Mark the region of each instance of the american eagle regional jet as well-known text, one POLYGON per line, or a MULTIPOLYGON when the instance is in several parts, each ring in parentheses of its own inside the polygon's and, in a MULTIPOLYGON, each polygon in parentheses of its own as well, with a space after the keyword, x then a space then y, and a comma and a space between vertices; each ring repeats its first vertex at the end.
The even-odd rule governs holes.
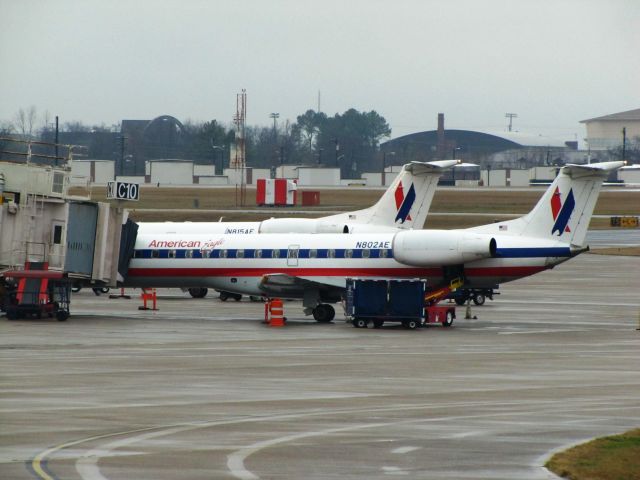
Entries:
POLYGON ((403 230, 392 232, 337 234, 286 233, 237 235, 199 232, 153 233, 139 232, 125 285, 136 287, 209 287, 243 294, 302 299, 306 314, 312 313, 317 322, 330 321, 336 313, 330 304, 341 300, 348 278, 426 279, 434 288, 460 276, 467 287, 488 287, 534 274, 553 267, 588 249, 584 244, 586 233, 603 181, 610 172, 623 166, 624 162, 607 162, 597 164, 564 166, 530 213, 517 219, 467 229, 445 230, 403 230))

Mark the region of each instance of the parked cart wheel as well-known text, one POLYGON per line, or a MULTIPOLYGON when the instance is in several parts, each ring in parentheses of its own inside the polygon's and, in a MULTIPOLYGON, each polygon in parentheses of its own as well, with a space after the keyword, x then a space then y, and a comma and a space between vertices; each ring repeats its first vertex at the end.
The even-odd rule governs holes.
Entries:
POLYGON ((69 312, 64 310, 58 310, 60 311, 56 312, 56 317, 58 321, 66 321, 69 317, 69 312))
POLYGON ((383 326, 384 322, 384 320, 380 319, 375 319, 373 322, 374 329, 375 328, 380 328, 383 326))
POLYGON ((450 327, 452 324, 454 319, 453 314, 451 311, 448 311, 444 320, 442 323, 443 327, 450 327))
POLYGON ((415 329, 419 326, 419 322, 418 321, 413 319, 408 319, 410 320, 404 320, 402 323, 403 326, 407 329, 411 329, 411 330, 415 329))
POLYGON ((368 322, 366 319, 361 318, 357 318, 352 321, 354 328, 367 328, 368 322))
POLYGON ((466 300, 466 298, 460 297, 456 297, 455 299, 455 303, 460 306, 463 306, 465 304, 466 300))
POLYGON ((221 301, 225 302, 227 301, 229 297, 229 293, 225 291, 221 291, 219 297, 221 301))

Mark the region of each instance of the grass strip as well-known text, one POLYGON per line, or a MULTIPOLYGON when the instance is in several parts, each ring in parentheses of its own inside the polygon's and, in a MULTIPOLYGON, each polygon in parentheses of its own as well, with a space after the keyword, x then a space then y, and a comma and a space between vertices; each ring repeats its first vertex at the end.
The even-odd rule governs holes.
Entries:
POLYGON ((640 428, 617 435, 599 438, 555 454, 545 465, 549 470, 562 477, 572 480, 640 480, 640 428))

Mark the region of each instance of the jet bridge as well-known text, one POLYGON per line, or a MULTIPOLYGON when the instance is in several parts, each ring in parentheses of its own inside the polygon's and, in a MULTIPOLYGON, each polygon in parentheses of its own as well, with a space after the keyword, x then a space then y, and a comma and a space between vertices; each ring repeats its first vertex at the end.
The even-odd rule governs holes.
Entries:
MULTIPOLYGON (((87 196, 74 196, 68 194, 70 168, 66 167, 53 167, 26 163, 0 162, 0 294, 4 293, 2 305, 12 301, 11 293, 17 290, 17 282, 4 273, 24 270, 26 265, 36 263, 48 265, 47 271, 56 273, 57 278, 66 280, 69 284, 95 287, 114 286, 125 276, 135 241, 137 225, 127 219, 127 211, 120 207, 114 207, 108 203, 91 201, 87 196)), ((41 274, 50 277, 51 273, 41 274)))

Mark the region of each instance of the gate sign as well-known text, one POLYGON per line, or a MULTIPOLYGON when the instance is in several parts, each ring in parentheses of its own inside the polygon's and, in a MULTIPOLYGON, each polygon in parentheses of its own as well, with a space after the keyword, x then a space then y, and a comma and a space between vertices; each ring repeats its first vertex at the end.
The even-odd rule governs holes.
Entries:
POLYGON ((107 199, 127 200, 131 200, 135 201, 139 200, 139 184, 135 183, 122 182, 116 181, 109 181, 107 188, 107 199))

